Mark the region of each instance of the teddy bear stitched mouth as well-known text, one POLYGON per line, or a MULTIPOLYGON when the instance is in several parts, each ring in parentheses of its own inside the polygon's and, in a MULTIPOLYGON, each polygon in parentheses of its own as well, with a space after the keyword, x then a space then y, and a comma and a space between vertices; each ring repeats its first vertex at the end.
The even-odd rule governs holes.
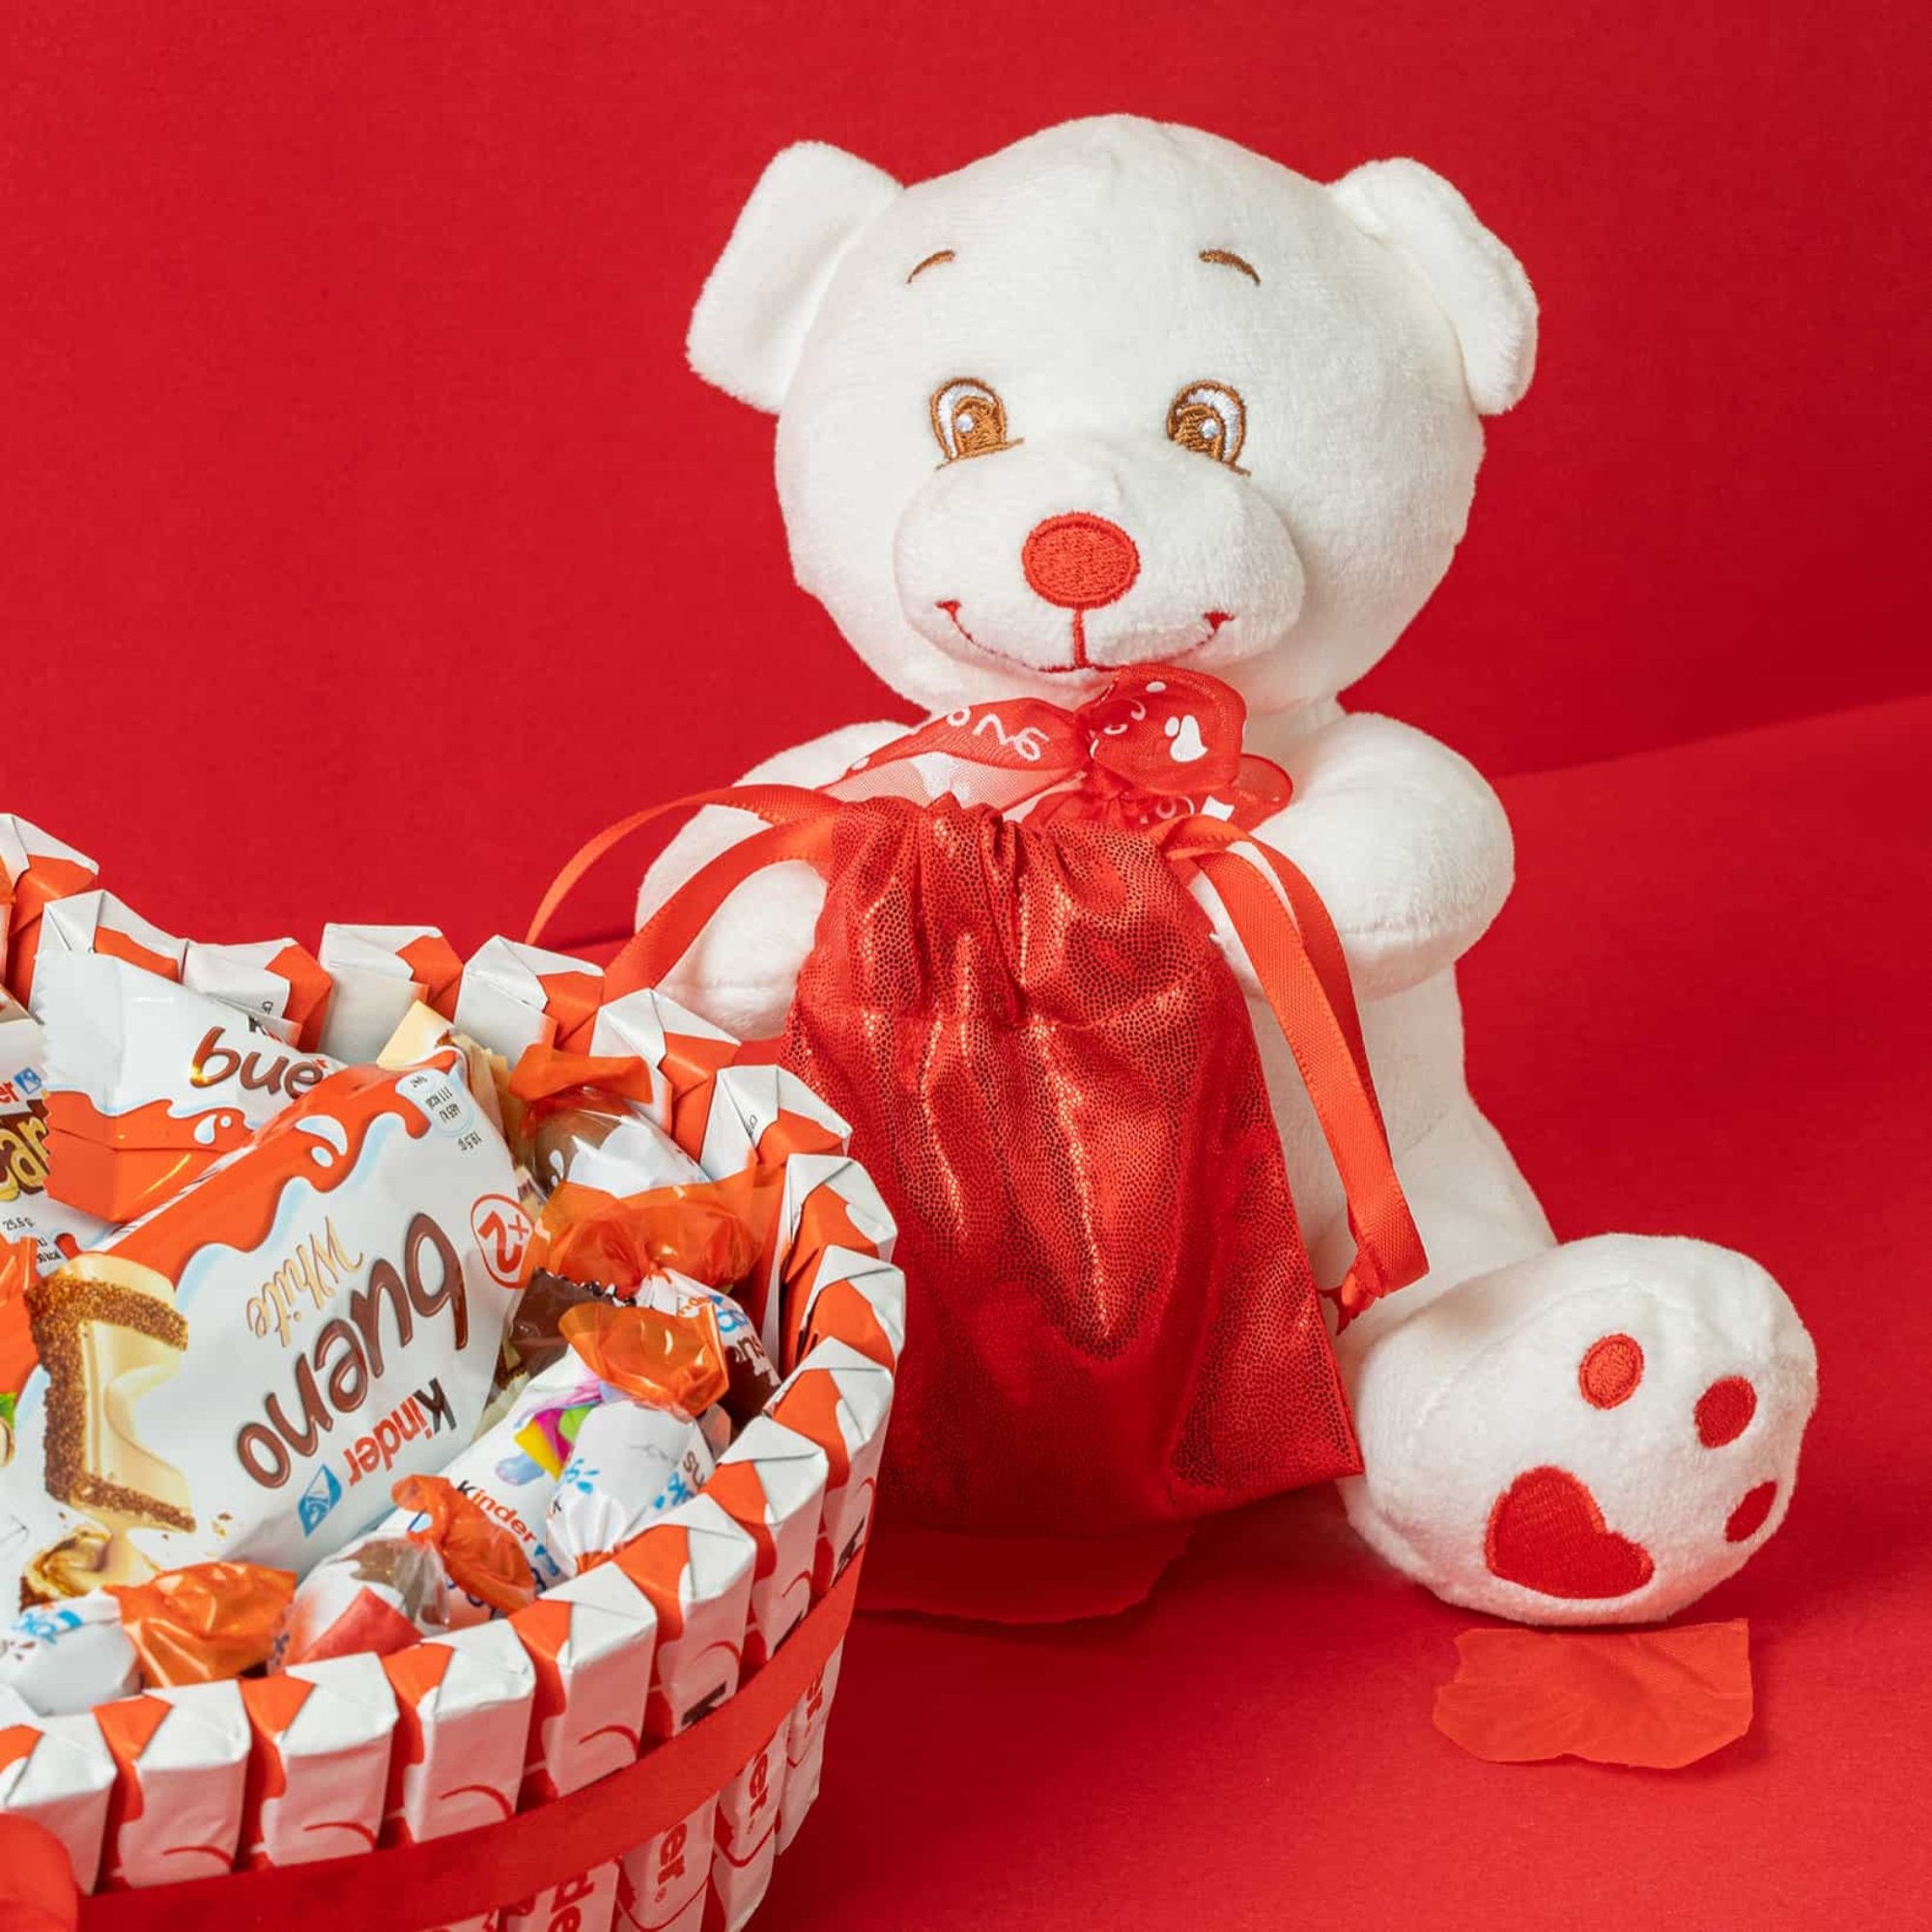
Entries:
MULTIPOLYGON (((1086 658, 1084 647, 1084 627, 1080 624, 1081 612, 1074 612, 1074 660, 1064 664, 1039 664, 1005 651, 977 638, 960 617, 960 599, 936 600, 934 608, 944 612, 959 634, 975 651, 1026 670, 1051 675, 1109 672, 1118 667, 1094 663, 1086 658)), ((1162 661, 1179 663, 1210 642, 1236 613, 1215 610, 1202 613, 1208 629, 1200 639, 1171 649, 1165 649, 1146 659, 1126 660, 1122 663, 1162 661)))

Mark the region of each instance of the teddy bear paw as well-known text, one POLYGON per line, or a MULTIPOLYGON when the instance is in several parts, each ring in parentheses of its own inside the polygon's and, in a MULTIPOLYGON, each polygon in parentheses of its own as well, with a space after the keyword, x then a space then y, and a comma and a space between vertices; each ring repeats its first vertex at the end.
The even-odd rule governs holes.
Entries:
POLYGON ((1690 1240, 1609 1236, 1570 1244, 1450 1289, 1374 1341, 1350 1376, 1366 1472, 1342 1486, 1350 1520, 1374 1548, 1445 1599, 1492 1614, 1541 1625, 1648 1622, 1668 1617, 1731 1574, 1778 1527, 1791 1499, 1802 1437, 1816 1399, 1816 1359, 1810 1339, 1777 1283, 1745 1257, 1690 1240))

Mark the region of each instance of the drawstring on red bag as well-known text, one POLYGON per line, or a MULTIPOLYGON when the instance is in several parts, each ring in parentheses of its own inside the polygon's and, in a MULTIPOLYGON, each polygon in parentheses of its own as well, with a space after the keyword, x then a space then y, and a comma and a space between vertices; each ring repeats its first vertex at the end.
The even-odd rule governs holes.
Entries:
POLYGON ((888 1495, 909 1520, 953 1528, 1094 1533, 1177 1520, 1360 1466, 1286 1177, 1246 1005, 1187 886, 1200 878, 1223 905, 1297 1065, 1344 1187, 1356 1254, 1330 1299, 1340 1326, 1427 1265, 1388 1149, 1339 937, 1306 876, 1251 833, 1291 795, 1285 772, 1239 750, 1245 711, 1237 693, 1200 672, 1152 666, 1125 673, 1077 713, 1034 698, 965 708, 916 728, 820 791, 772 784, 719 789, 636 814, 589 841, 545 896, 532 940, 588 867, 659 815, 712 803, 751 811, 766 825, 688 878, 621 952, 606 975, 609 997, 666 978, 736 888, 770 864, 805 860, 827 879, 828 897, 779 1053, 854 1124, 853 1144, 895 1209, 916 1316, 901 1372, 888 1495))

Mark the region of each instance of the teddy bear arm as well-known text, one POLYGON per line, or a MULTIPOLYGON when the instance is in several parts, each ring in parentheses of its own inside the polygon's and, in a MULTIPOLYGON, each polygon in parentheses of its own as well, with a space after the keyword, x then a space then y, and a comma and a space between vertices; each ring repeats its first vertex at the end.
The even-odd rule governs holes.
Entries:
POLYGON ((1450 966, 1475 943, 1499 911, 1514 880, 1513 839, 1500 801, 1475 768, 1460 755, 1409 726, 1375 715, 1354 713, 1319 731, 1289 761, 1295 793, 1289 807, 1258 827, 1256 837, 1294 862, 1313 883, 1336 923, 1359 998, 1373 1001, 1402 992, 1450 966))
MULTIPOLYGON (((698 940, 665 979, 665 992, 684 1006, 743 1037, 762 1037, 781 1026, 813 937, 826 888, 810 866, 790 861, 762 869, 730 894, 698 940)), ((636 916, 639 926, 707 862, 761 829, 761 821, 747 811, 707 807, 676 835, 647 872, 640 888, 636 916)), ((841 777, 852 762, 906 731, 903 724, 881 722, 847 726, 782 752, 746 772, 739 783, 770 782, 818 786, 841 777)))

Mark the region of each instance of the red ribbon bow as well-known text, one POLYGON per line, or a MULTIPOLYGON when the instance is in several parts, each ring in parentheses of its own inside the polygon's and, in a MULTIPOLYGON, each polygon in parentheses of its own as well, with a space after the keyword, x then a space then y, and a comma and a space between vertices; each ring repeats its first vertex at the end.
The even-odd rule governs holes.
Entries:
POLYGON ((1248 830, 1286 806, 1293 788, 1287 773, 1272 761, 1241 752, 1246 707, 1237 691, 1210 675, 1171 666, 1148 665, 1120 669, 1104 693, 1073 712, 1033 696, 964 707, 930 721, 857 763, 826 791, 845 801, 895 795, 924 802, 950 793, 966 806, 986 805, 1005 812, 1037 798, 1032 817, 1073 816, 1139 830, 1202 814, 1248 830))

